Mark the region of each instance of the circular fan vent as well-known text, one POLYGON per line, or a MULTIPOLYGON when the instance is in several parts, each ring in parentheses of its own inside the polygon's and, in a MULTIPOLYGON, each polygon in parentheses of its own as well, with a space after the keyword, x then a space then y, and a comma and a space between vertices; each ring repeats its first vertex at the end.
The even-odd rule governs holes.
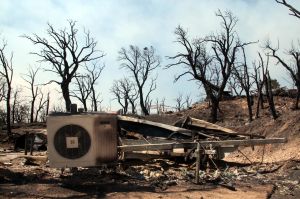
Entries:
POLYGON ((91 144, 91 140, 90 136, 86 130, 80 126, 76 125, 66 125, 58 130, 55 135, 54 138, 54 145, 56 150, 62 157, 70 159, 75 159, 79 158, 83 156, 89 151, 91 144))

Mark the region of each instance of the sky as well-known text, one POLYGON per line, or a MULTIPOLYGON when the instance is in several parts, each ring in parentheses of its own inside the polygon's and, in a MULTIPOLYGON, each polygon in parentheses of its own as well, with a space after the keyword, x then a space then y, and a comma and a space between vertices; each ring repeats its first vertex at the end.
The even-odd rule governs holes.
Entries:
MULTIPOLYGON (((281 56, 285 56, 284 51, 290 47, 292 41, 297 42, 300 29, 300 20, 288 14, 289 10, 272 0, 151 0, 31 0, 0 0, 0 36, 6 40, 8 44, 7 53, 13 51, 14 55, 13 63, 15 72, 14 87, 25 85, 21 75, 27 72, 28 67, 50 67, 46 64, 37 62, 38 57, 29 53, 40 51, 39 47, 35 46, 29 41, 20 36, 36 34, 47 38, 46 31, 48 22, 58 29, 62 29, 68 25, 68 19, 77 21, 76 25, 79 30, 79 36, 83 36, 83 29, 88 30, 97 42, 97 49, 103 51, 106 55, 100 62, 106 65, 97 84, 97 89, 102 95, 102 108, 106 110, 115 110, 120 108, 110 91, 113 81, 129 75, 127 71, 120 68, 120 63, 117 59, 119 50, 123 47, 128 48, 129 45, 135 45, 140 47, 153 46, 161 59, 161 68, 155 72, 158 76, 156 89, 151 96, 153 100, 165 98, 168 105, 175 106, 175 99, 180 93, 184 96, 191 95, 194 102, 204 98, 204 92, 199 89, 199 85, 189 77, 185 77, 174 83, 174 76, 183 72, 182 65, 167 70, 163 68, 171 62, 166 56, 171 56, 182 50, 175 42, 176 37, 173 32, 179 24, 188 31, 190 38, 202 37, 220 30, 220 20, 214 15, 218 8, 222 11, 229 10, 239 19, 236 29, 242 41, 260 41, 246 49, 249 63, 257 59, 257 51, 262 51, 261 47, 268 38, 276 45, 279 40, 281 56)), ((281 85, 292 87, 286 71, 280 66, 273 63, 270 69, 272 77, 278 79, 281 85)), ((44 89, 51 90, 52 105, 62 105, 62 98, 57 94, 58 86, 51 85, 44 89)), ((56 77, 51 73, 40 71, 37 80, 40 85, 56 77)), ((296 8, 300 8, 300 1, 291 1, 296 8)), ((24 88, 24 98, 28 97, 24 88)))

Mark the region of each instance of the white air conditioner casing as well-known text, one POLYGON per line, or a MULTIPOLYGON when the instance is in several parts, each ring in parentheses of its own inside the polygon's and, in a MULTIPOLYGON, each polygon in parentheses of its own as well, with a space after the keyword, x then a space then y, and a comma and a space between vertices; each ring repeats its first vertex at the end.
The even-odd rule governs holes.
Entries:
POLYGON ((84 167, 97 166, 106 163, 114 162, 117 158, 117 116, 114 114, 108 114, 104 113, 102 114, 89 114, 67 115, 55 115, 47 117, 47 127, 48 149, 48 155, 50 167, 62 168, 71 167, 84 167))

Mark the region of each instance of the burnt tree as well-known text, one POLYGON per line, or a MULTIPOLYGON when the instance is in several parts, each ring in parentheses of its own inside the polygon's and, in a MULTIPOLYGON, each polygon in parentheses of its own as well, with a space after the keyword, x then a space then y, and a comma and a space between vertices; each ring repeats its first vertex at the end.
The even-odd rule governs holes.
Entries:
POLYGON ((40 92, 39 95, 40 97, 37 105, 38 105, 36 109, 34 122, 37 122, 38 121, 38 117, 40 113, 45 107, 45 104, 46 106, 48 102, 48 98, 44 99, 44 95, 42 91, 40 90, 38 91, 40 92))
POLYGON ((278 117, 275 107, 272 90, 271 87, 271 79, 269 73, 269 68, 268 70, 269 64, 269 55, 266 55, 267 58, 266 63, 259 52, 260 63, 262 74, 263 81, 262 79, 262 81, 264 85, 265 91, 266 96, 268 101, 269 107, 270 112, 273 118, 273 119, 277 119, 278 117))
POLYGON ((242 47, 252 43, 253 42, 243 43, 240 41, 235 28, 238 19, 230 12, 224 12, 218 11, 215 15, 221 19, 221 31, 216 34, 213 34, 202 39, 198 39, 190 40, 188 37, 187 32, 180 26, 176 28, 175 33, 177 36, 177 42, 183 47, 185 52, 176 55, 168 58, 177 60, 177 62, 169 65, 166 67, 168 68, 175 65, 182 65, 186 66, 186 71, 175 78, 175 82, 181 77, 187 74, 191 75, 194 79, 199 81, 203 86, 207 96, 211 104, 211 121, 216 122, 218 118, 219 103, 222 98, 224 90, 230 77, 240 49, 242 47), (210 55, 208 48, 212 48, 212 52, 210 55))
POLYGON ((27 82, 29 85, 29 87, 27 87, 30 91, 31 95, 31 99, 30 104, 31 104, 30 109, 30 123, 32 123, 34 122, 35 102, 38 95, 38 90, 39 90, 38 86, 35 85, 36 76, 39 70, 39 68, 34 69, 31 67, 30 67, 27 74, 24 74, 23 80, 27 82))
POLYGON ((233 93, 236 96, 240 97, 240 95, 241 97, 244 90, 241 86, 239 81, 236 76, 233 75, 229 78, 228 83, 228 88, 232 94, 233 93))
POLYGON ((294 45, 287 51, 287 55, 291 58, 289 62, 285 60, 281 57, 278 54, 279 47, 274 48, 274 47, 271 46, 270 42, 267 42, 266 47, 266 49, 270 51, 270 56, 271 56, 276 59, 277 63, 278 64, 282 65, 288 72, 294 83, 297 89, 297 94, 294 107, 295 109, 299 109, 300 88, 300 49, 295 47, 294 45))
POLYGON ((82 104, 85 112, 86 110, 87 112, 87 101, 92 91, 91 88, 91 82, 90 82, 88 77, 84 75, 76 75, 75 78, 76 79, 75 86, 76 87, 72 92, 71 90, 70 96, 74 97, 79 100, 82 104))
POLYGON ((4 78, 5 86, 5 91, 4 98, 6 102, 6 118, 7 130, 7 134, 10 138, 12 136, 11 127, 11 98, 12 88, 13 70, 13 66, 12 61, 13 57, 13 53, 12 52, 9 58, 8 58, 5 52, 5 47, 6 49, 7 44, 5 41, 0 48, 0 62, 1 66, 0 75, 4 78))
POLYGON ((149 112, 147 108, 147 103, 149 106, 150 100, 150 95, 156 88, 156 78, 151 78, 151 73, 160 66, 160 59, 156 54, 155 50, 152 46, 148 48, 149 47, 145 47, 142 51, 139 47, 131 45, 128 49, 123 48, 119 51, 119 55, 118 60, 121 61, 121 68, 125 68, 130 72, 133 77, 139 96, 139 102, 143 115, 149 115, 149 112), (148 84, 148 88, 146 84, 150 78, 150 83, 148 84))
POLYGON ((100 93, 99 93, 95 90, 95 86, 97 83, 96 81, 98 80, 104 68, 104 66, 101 66, 96 63, 93 63, 91 67, 86 66, 87 75, 86 76, 88 79, 88 83, 90 84, 91 94, 92 107, 93 111, 98 111, 98 106, 99 102, 102 102, 99 99, 100 93))
POLYGON ((179 112, 183 109, 184 105, 184 101, 183 96, 180 92, 180 95, 179 93, 175 100, 176 102, 176 110, 179 112))
POLYGON ((125 115, 127 114, 129 102, 128 97, 127 90, 128 88, 123 84, 123 80, 115 80, 111 89, 111 91, 115 97, 115 98, 121 106, 122 108, 123 114, 125 115))
POLYGON ((69 27, 60 30, 56 30, 51 24, 48 24, 47 35, 48 33, 49 39, 41 37, 36 34, 32 36, 24 35, 24 37, 30 40, 33 44, 41 47, 41 50, 38 52, 33 52, 32 54, 36 55, 42 59, 38 60, 41 62, 46 62, 50 64, 51 68, 44 67, 45 71, 48 71, 56 74, 56 75, 62 79, 60 81, 52 80, 48 83, 56 82, 60 86, 65 103, 65 107, 68 112, 71 104, 69 86, 77 71, 80 67, 87 63, 91 61, 97 60, 105 55, 103 54, 97 54, 96 46, 97 42, 91 37, 89 32, 84 32, 84 36, 82 40, 85 42, 81 45, 78 41, 78 29, 75 28, 75 21, 69 21, 69 27))
POLYGON ((250 78, 246 56, 244 47, 242 47, 243 57, 243 63, 240 65, 236 65, 238 66, 234 67, 233 74, 237 79, 239 83, 241 88, 245 91, 247 102, 248 112, 249 116, 249 120, 250 122, 253 121, 253 116, 252 107, 253 99, 250 93, 251 85, 252 87, 252 82, 250 78))
POLYGON ((191 108, 192 103, 191 94, 189 94, 185 97, 185 101, 186 107, 187 109, 191 108))
MULTIPOLYGON (((252 63, 254 72, 252 75, 252 79, 253 77, 256 86, 257 94, 256 92, 257 98, 257 102, 255 118, 258 118, 259 116, 260 107, 262 110, 264 107, 263 99, 263 95, 262 91, 263 87, 264 84, 263 79, 261 76, 261 69, 263 61, 259 61, 259 64, 258 64, 255 62, 252 63)), ((262 59, 260 53, 258 53, 260 58, 262 59)))
POLYGON ((111 91, 113 93, 117 100, 120 105, 122 106, 123 112, 126 115, 128 111, 129 103, 131 106, 131 112, 132 114, 136 114, 136 101, 138 97, 138 93, 135 88, 134 84, 127 78, 125 78, 118 80, 114 81, 111 91))
POLYGON ((13 95, 12 112, 12 120, 11 120, 13 124, 16 120, 16 110, 20 103, 19 95, 21 91, 21 89, 20 88, 16 88, 15 90, 14 88, 13 95))

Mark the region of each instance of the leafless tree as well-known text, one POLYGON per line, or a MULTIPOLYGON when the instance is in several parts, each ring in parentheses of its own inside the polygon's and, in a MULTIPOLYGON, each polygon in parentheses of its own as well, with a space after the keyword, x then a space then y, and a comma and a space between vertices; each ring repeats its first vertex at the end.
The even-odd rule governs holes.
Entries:
POLYGON ((189 109, 191 107, 192 103, 191 94, 188 94, 185 98, 185 100, 186 108, 189 109))
POLYGON ((260 65, 262 73, 263 80, 262 81, 264 85, 266 95, 269 105, 269 109, 273 118, 273 119, 277 119, 278 117, 275 107, 274 101, 273 99, 273 95, 271 87, 271 79, 269 73, 269 68, 268 70, 269 64, 269 55, 266 55, 267 58, 266 63, 259 52, 260 65))
POLYGON ((13 57, 13 52, 8 59, 7 56, 5 53, 5 49, 7 45, 7 44, 4 40, 3 43, 1 47, 0 48, 0 63, 1 65, 0 74, 5 80, 5 88, 6 86, 5 92, 6 108, 6 118, 7 130, 7 134, 10 138, 12 134, 11 129, 11 97, 12 89, 13 69, 12 61, 13 57))
MULTIPOLYGON (((287 50, 286 54, 291 57, 290 62, 287 61, 278 55, 279 45, 276 48, 272 47, 270 42, 267 42, 266 47, 266 49, 270 51, 270 56, 274 57, 276 59, 277 63, 278 64, 282 65, 289 73, 289 74, 293 81, 297 89, 297 95, 294 107, 295 109, 299 109, 300 88, 300 49, 296 47, 292 44, 291 48, 288 50, 287 50)), ((300 43, 298 43, 298 46, 300 46, 300 43)))
POLYGON ((265 83, 266 93, 270 109, 270 111, 272 115, 273 119, 277 119, 278 117, 278 115, 275 108, 275 104, 274 102, 272 89, 271 84, 271 80, 272 80, 270 76, 269 70, 267 70, 264 79, 265 77, 265 83))
POLYGON ((256 86, 257 94, 256 92, 257 98, 257 103, 255 119, 259 117, 259 110, 264 108, 263 97, 262 89, 264 84, 263 79, 261 76, 261 70, 263 62, 262 58, 260 53, 258 53, 258 54, 260 58, 259 63, 258 65, 255 61, 251 64, 253 65, 254 74, 252 74, 252 79, 253 77, 256 86))
POLYGON ((71 90, 70 96, 74 97, 79 100, 82 104, 85 111, 87 111, 87 101, 92 91, 91 88, 91 83, 87 77, 88 76, 76 75, 75 77, 76 81, 75 86, 76 87, 72 92, 71 90))
POLYGON ((135 114, 136 112, 136 105, 135 101, 136 101, 138 97, 138 93, 135 88, 134 84, 127 78, 125 78, 118 80, 114 81, 111 91, 114 95, 116 98, 118 102, 122 107, 123 111, 123 114, 127 114, 129 105, 130 103, 132 110, 132 114, 135 114))
POLYGON ((96 63, 93 63, 91 67, 86 66, 87 74, 88 81, 90 85, 91 93, 91 99, 92 103, 93 111, 98 111, 98 107, 99 101, 101 104, 101 100, 99 98, 100 94, 96 92, 95 88, 96 82, 100 76, 104 68, 104 66, 101 66, 96 63))
POLYGON ((291 13, 289 14, 298 18, 300 18, 300 11, 297 10, 299 9, 296 9, 293 5, 289 4, 286 0, 275 0, 276 2, 283 5, 289 9, 291 13))
POLYGON ((207 96, 211 103, 211 121, 216 123, 218 116, 219 103, 222 98, 224 90, 231 75, 239 51, 241 47, 251 44, 254 42, 242 43, 239 38, 235 29, 237 18, 230 12, 224 12, 218 11, 215 15, 221 19, 221 32, 209 36, 202 39, 195 39, 191 41, 188 37, 187 32, 180 26, 176 28, 175 33, 178 37, 176 42, 183 46, 186 52, 184 53, 179 53, 174 56, 168 58, 177 60, 177 62, 169 65, 166 67, 168 68, 175 65, 182 65, 186 66, 186 71, 175 78, 176 81, 183 76, 189 74, 196 80, 198 80, 203 86, 207 96), (213 53, 209 54, 208 46, 212 48, 213 53))
POLYGON ((151 109, 152 108, 152 104, 153 100, 151 99, 149 99, 146 103, 146 108, 148 112, 149 116, 150 115, 151 109))
POLYGON ((41 107, 40 113, 39 115, 40 121, 45 122, 46 122, 46 118, 49 112, 50 98, 50 92, 47 93, 47 97, 44 102, 44 104, 42 101, 42 100, 39 101, 42 102, 43 103, 40 103, 41 105, 42 106, 38 106, 41 107))
POLYGON ((26 121, 30 118, 28 118, 29 112, 30 107, 26 104, 20 103, 16 106, 15 113, 15 119, 17 123, 23 123, 28 122, 26 121))
POLYGON ((30 40, 33 44, 41 47, 40 52, 31 53, 41 58, 39 61, 44 62, 51 64, 52 68, 48 68, 44 67, 45 71, 53 72, 61 78, 60 82, 56 80, 52 80, 48 83, 54 82, 60 85, 63 97, 65 101, 65 107, 67 111, 69 111, 71 103, 69 88, 71 82, 79 68, 81 66, 91 61, 95 61, 104 56, 104 54, 97 54, 96 46, 97 42, 91 37, 89 32, 85 32, 83 40, 86 42, 81 46, 78 41, 78 29, 75 28, 76 22, 74 21, 69 21, 69 27, 61 30, 57 30, 50 24, 48 24, 47 34, 49 35, 49 39, 40 37, 35 33, 32 37, 24 34, 24 37, 30 40))
POLYGON ((239 83, 241 88, 245 91, 247 102, 248 112, 249 116, 249 120, 250 122, 253 121, 253 114, 252 109, 253 99, 250 93, 251 87, 253 83, 250 78, 250 76, 248 68, 249 68, 248 65, 246 58, 245 50, 243 46, 242 48, 243 56, 243 63, 240 65, 236 65, 236 67, 234 67, 233 73, 234 75, 237 79, 239 83))
POLYGON ((20 100, 20 95, 19 95, 21 91, 21 89, 19 88, 15 88, 17 89, 14 89, 13 93, 13 97, 12 112, 12 122, 13 124, 16 120, 16 110, 18 106, 19 108, 20 100))
POLYGON ((149 47, 145 47, 142 51, 139 47, 130 45, 128 49, 123 48, 119 51, 119 55, 118 60, 122 62, 120 67, 127 69, 132 75, 138 90, 140 104, 143 115, 149 115, 149 111, 147 109, 146 105, 150 103, 150 93, 156 89, 156 78, 151 78, 151 73, 160 66, 160 59, 156 54, 155 50, 152 46, 148 48, 149 47), (145 91, 146 85, 148 79, 150 79, 150 83, 148 85, 148 91, 145 91))
POLYGON ((38 93, 39 88, 35 83, 37 72, 38 74, 39 68, 34 69, 31 67, 30 67, 27 74, 24 74, 23 80, 24 79, 29 85, 29 87, 26 87, 30 90, 31 94, 31 98, 30 115, 30 123, 33 123, 34 121, 35 103, 38 93))
POLYGON ((34 122, 37 122, 38 121, 38 117, 40 113, 44 108, 45 110, 45 105, 47 105, 48 101, 47 97, 45 100, 43 92, 40 90, 38 105, 36 109, 35 115, 35 119, 34 122))
POLYGON ((184 106, 184 101, 183 96, 180 92, 180 95, 179 93, 175 100, 176 102, 176 109, 178 112, 182 110, 184 106))
POLYGON ((160 112, 161 107, 160 106, 159 100, 157 97, 155 103, 156 109, 156 113, 159 115, 161 111, 160 112))
POLYGON ((164 96, 161 101, 161 109, 164 114, 165 111, 165 103, 166 99, 164 96))
POLYGON ((128 95, 126 94, 127 90, 127 88, 122 86, 126 85, 122 83, 123 80, 115 80, 111 89, 111 91, 116 98, 118 102, 121 106, 123 111, 124 116, 125 115, 127 114, 129 102, 128 101, 128 95), (122 89, 125 88, 125 90, 122 89))
POLYGON ((51 110, 53 112, 63 112, 64 108, 63 109, 62 105, 57 104, 53 106, 51 110))
POLYGON ((231 92, 232 93, 236 96, 241 96, 244 90, 243 89, 240 85, 239 81, 236 76, 233 75, 229 78, 228 83, 228 88, 231 92))

